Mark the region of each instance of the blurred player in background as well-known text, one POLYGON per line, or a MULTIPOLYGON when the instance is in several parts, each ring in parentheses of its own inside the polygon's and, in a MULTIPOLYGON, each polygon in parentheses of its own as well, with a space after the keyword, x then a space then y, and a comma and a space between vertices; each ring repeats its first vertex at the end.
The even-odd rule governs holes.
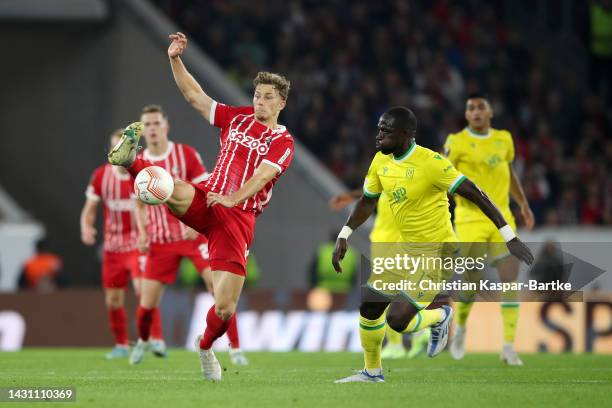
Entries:
MULTIPOLYGON (((407 355, 408 358, 413 358, 425 350, 429 341, 430 329, 423 330, 412 334, 411 349, 407 352, 403 344, 403 333, 397 332, 386 323, 386 345, 382 350, 381 359, 398 359, 407 355)), ((372 243, 395 243, 400 241, 401 235, 392 213, 389 202, 386 195, 381 195, 377 204, 374 225, 369 237, 372 243)), ((332 198, 329 203, 330 208, 335 211, 339 211, 361 197, 363 190, 354 190, 354 191, 343 193, 332 198)))
MULTIPOLYGON (((107 163, 97 168, 94 172, 86 191, 86 200, 80 216, 81 240, 86 245, 91 246, 95 245, 97 232, 95 226, 97 210, 101 201, 103 205, 104 235, 102 273, 102 283, 104 288, 106 305, 111 329, 115 338, 115 346, 106 357, 110 359, 128 356, 128 341, 126 312, 124 307, 125 293, 131 277, 136 295, 140 292, 139 254, 137 250, 138 224, 135 218, 134 208, 136 200, 133 191, 133 179, 123 167, 111 165, 107 163)), ((110 147, 118 143, 122 133, 120 128, 110 136, 110 147)))
MULTIPOLYGON (((378 151, 371 164, 364 184, 363 194, 353 209, 349 218, 338 237, 332 261, 337 271, 342 272, 340 263, 347 249, 347 240, 353 230, 365 222, 373 211, 381 194, 387 195, 392 213, 400 232, 400 242, 408 244, 401 247, 413 252, 403 253, 411 257, 421 257, 424 252, 437 259, 450 258, 455 252, 457 239, 452 228, 447 194, 457 193, 476 204, 494 223, 503 233, 508 248, 513 254, 529 264, 533 261, 533 256, 528 248, 520 241, 497 208, 477 186, 458 171, 447 159, 428 149, 417 145, 415 140, 417 125, 416 118, 410 109, 402 107, 393 107, 383 114, 379 120, 376 147, 378 151)), ((358 373, 336 381, 337 383, 358 382, 384 382, 380 353, 385 331, 385 320, 394 331, 411 333, 431 326, 431 334, 427 352, 430 357, 434 357, 442 351, 446 345, 453 314, 452 308, 447 305, 434 309, 426 309, 440 290, 434 288, 425 293, 419 282, 428 281, 434 284, 448 278, 448 268, 435 267, 431 269, 424 267, 412 271, 395 269, 386 274, 391 284, 410 282, 415 284, 414 289, 375 285, 381 275, 372 273, 368 283, 374 293, 378 294, 378 300, 365 298, 360 306, 359 329, 366 367, 358 373)), ((388 254, 399 257, 399 252, 388 254)))
MULTIPOLYGON (((198 184, 175 179, 174 191, 166 204, 176 217, 208 237, 215 303, 206 314, 206 330, 199 340, 201 370, 205 379, 219 381, 222 377, 221 367, 212 349, 213 342, 225 333, 236 318, 235 311, 245 280, 247 258, 254 234, 256 218, 270 202, 273 185, 287 169, 293 157, 293 139, 285 127, 278 123, 279 112, 285 107, 291 83, 282 76, 267 72, 259 72, 253 82, 255 87, 252 106, 235 107, 218 103, 208 96, 185 67, 180 57, 187 47, 187 38, 181 33, 169 35, 172 42, 167 50, 175 81, 181 92, 197 111, 213 125, 221 129, 220 140, 221 147, 214 170, 206 181, 198 184)), ((125 166, 133 176, 152 163, 135 156, 142 127, 142 123, 134 123, 126 128, 120 142, 108 155, 111 163, 125 166)))
MULTIPOLYGON (((518 204, 526 226, 530 231, 534 225, 534 217, 515 171, 512 166, 515 154, 512 136, 507 130, 499 130, 491 127, 493 112, 490 102, 484 94, 474 94, 467 97, 465 117, 469 125, 458 133, 449 135, 444 146, 445 154, 454 166, 482 189, 499 209, 512 228, 517 228, 509 204, 510 194, 518 204)), ((457 197, 454 222, 457 235, 460 241, 466 243, 485 242, 490 244, 487 251, 503 282, 515 282, 519 271, 519 259, 512 257, 503 244, 504 240, 496 227, 477 205, 462 197, 457 197)), ((513 346, 519 311, 518 292, 505 292, 501 308, 503 323, 504 341, 501 357, 508 365, 523 365, 513 346)), ((473 302, 475 293, 465 294, 465 302, 459 302, 457 309, 457 325, 451 345, 451 354, 456 359, 464 358, 465 350, 466 324, 473 302)), ((482 256, 483 245, 472 245, 470 256, 482 256)))
MULTIPOLYGON (((165 286, 174 283, 183 256, 190 258, 205 281, 209 289, 214 294, 208 257, 208 244, 206 238, 174 217, 165 206, 148 206, 137 200, 137 213, 144 213, 147 223, 146 234, 139 235, 138 248, 147 254, 142 287, 142 296, 137 317, 139 340, 133 349, 130 359, 130 364, 137 364, 141 362, 148 346, 156 356, 166 357, 166 349, 161 328, 161 323, 153 325, 156 320, 160 322, 159 305, 165 286)), ((194 148, 186 144, 174 143, 168 139, 169 125, 166 114, 159 105, 150 105, 143 108, 141 118, 144 128, 143 134, 148 146, 139 156, 153 165, 163 167, 175 178, 196 183, 206 180, 208 175, 200 156, 194 148)), ((240 349, 236 321, 234 320, 228 332, 231 359, 235 364, 244 365, 248 363, 240 349)))

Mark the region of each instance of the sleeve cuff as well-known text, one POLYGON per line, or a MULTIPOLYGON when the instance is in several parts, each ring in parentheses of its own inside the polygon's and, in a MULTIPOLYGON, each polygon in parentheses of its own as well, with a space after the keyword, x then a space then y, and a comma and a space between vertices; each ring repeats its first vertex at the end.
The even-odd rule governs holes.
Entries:
POLYGON ((454 194, 456 190, 467 178, 462 174, 460 174, 453 182, 448 189, 448 190, 450 194, 454 194))
POLYGON ((262 160, 262 163, 265 163, 273 167, 277 170, 279 174, 282 173, 282 167, 279 165, 278 164, 266 159, 262 160))
POLYGON ((100 200, 100 196, 92 192, 86 192, 85 196, 86 196, 87 199, 94 201, 96 201, 96 202, 100 200))
POLYGON ((217 102, 213 100, 211 106, 209 116, 209 123, 214 126, 215 120, 215 115, 217 104, 217 102))
POLYGON ((380 197, 381 193, 376 193, 368 191, 366 187, 364 186, 363 190, 363 194, 367 197, 372 198, 376 198, 380 197))

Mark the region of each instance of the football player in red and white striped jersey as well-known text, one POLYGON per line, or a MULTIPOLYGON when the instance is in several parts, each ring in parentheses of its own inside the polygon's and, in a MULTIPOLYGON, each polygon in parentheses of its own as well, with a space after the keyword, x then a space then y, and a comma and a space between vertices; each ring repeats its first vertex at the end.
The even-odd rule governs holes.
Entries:
MULTIPOLYGON (((293 138, 286 128, 278 123, 279 113, 286 105, 290 84, 283 76, 267 72, 260 72, 254 80, 253 106, 235 107, 218 103, 208 96, 183 65, 180 56, 187 48, 187 38, 181 33, 170 35, 171 42, 168 53, 175 81, 186 99, 213 125, 221 129, 220 140, 221 148, 213 171, 205 182, 195 183, 176 179, 173 194, 166 204, 172 213, 187 225, 206 235, 209 241, 209 250, 213 281, 215 304, 209 311, 206 318, 207 327, 199 342, 201 368, 205 379, 216 381, 221 380, 221 367, 211 348, 214 341, 225 333, 235 319, 236 306, 245 280, 247 255, 253 238, 256 218, 270 202, 273 185, 287 169, 292 159, 294 150, 293 138)), ((109 154, 110 163, 124 165, 133 176, 152 163, 137 157, 133 159, 142 127, 142 123, 135 123, 127 127, 119 144, 115 146, 109 154)))
MULTIPOLYGON (((115 338, 115 347, 106 357, 110 359, 128 356, 128 342, 126 314, 124 304, 125 293, 131 276, 135 291, 138 295, 140 287, 139 255, 136 247, 138 231, 134 210, 136 200, 133 191, 133 179, 123 167, 107 164, 98 167, 94 172, 86 191, 86 201, 82 210, 80 219, 82 243, 91 247, 96 241, 95 221, 98 207, 102 202, 104 224, 102 281, 105 293, 105 300, 110 326, 115 338)), ((110 139, 111 147, 119 141, 122 132, 120 128, 112 134, 110 139)))
MULTIPOLYGON (((142 360, 147 341, 154 354, 162 357, 166 355, 161 324, 157 324, 159 313, 159 305, 165 286, 175 282, 181 259, 185 257, 190 258, 206 282, 208 287, 212 292, 210 264, 208 258, 207 240, 205 236, 188 227, 170 213, 166 206, 146 206, 139 201, 136 209, 137 213, 145 212, 148 223, 145 234, 140 235, 138 244, 141 251, 147 253, 146 262, 142 284, 142 296, 137 315, 137 323, 140 341, 134 348, 129 362, 136 364, 142 360)), ((147 148, 137 156, 151 165, 159 166, 167 170, 174 178, 196 183, 204 182, 209 176, 197 151, 189 145, 173 142, 168 139, 169 126, 166 114, 159 105, 150 105, 143 108, 141 118, 144 128, 143 134, 147 143, 147 148)), ((236 321, 228 331, 230 342, 230 353, 233 362, 243 364, 248 362, 240 350, 236 321)))

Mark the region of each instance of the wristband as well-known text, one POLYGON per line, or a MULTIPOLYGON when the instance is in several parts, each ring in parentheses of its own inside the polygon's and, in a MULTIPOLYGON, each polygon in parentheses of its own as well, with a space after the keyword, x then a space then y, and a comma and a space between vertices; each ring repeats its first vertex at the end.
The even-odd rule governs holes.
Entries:
POLYGON ((503 227, 499 228, 501 235, 505 242, 508 242, 515 238, 516 238, 516 234, 510 226, 506 224, 503 227))
POLYGON ((349 227, 345 225, 341 230, 338 236, 338 239, 342 238, 343 239, 348 239, 348 237, 352 234, 353 230, 349 227))

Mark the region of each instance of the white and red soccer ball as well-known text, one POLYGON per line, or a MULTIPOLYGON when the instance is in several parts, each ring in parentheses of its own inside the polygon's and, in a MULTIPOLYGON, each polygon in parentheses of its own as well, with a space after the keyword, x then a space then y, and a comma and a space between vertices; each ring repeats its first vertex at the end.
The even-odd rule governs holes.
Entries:
POLYGON ((157 166, 149 166, 140 171, 135 178, 134 189, 138 199, 148 204, 153 205, 164 203, 171 197, 174 187, 174 182, 172 177, 164 168, 157 166))

